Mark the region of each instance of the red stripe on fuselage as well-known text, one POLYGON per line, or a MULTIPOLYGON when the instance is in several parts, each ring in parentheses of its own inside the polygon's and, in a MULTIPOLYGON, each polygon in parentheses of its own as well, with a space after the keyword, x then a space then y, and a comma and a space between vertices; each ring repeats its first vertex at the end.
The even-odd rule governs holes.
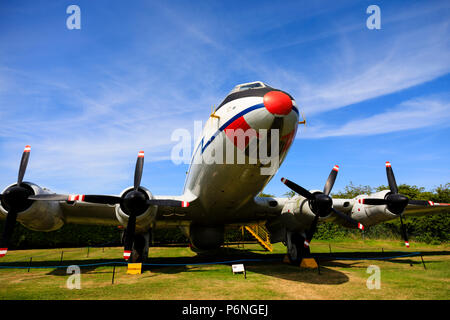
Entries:
POLYGON ((258 133, 253 129, 250 126, 246 121, 243 115, 226 127, 224 131, 227 136, 233 143, 237 147, 242 150, 246 148, 249 143, 251 138, 258 136, 258 133))

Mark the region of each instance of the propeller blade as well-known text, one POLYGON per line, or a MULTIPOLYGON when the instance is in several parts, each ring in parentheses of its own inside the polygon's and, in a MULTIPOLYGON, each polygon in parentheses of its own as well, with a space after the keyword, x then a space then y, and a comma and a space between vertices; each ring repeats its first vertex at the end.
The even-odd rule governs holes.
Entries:
POLYGON ((405 243, 405 245, 408 249, 409 247, 409 242, 407 234, 406 228, 403 222, 402 215, 400 215, 400 219, 402 231, 403 236, 405 243))
POLYGON ((20 165, 19 170, 18 176, 17 185, 19 185, 22 183, 26 170, 30 154, 31 148, 28 144, 27 146, 25 146, 22 156, 20 165))
POLYGON ((389 202, 385 199, 381 199, 367 198, 366 199, 362 199, 362 203, 368 205, 387 205, 388 203, 389 202))
POLYGON ((14 209, 9 210, 9 211, 7 215, 3 233, 0 245, 0 257, 1 257, 5 256, 8 250, 10 240, 12 236, 16 222, 17 217, 17 213, 14 209))
POLYGON ((324 187, 323 192, 324 194, 329 195, 332 189, 336 179, 338 171, 339 171, 339 166, 337 165, 335 165, 331 171, 324 187))
POLYGON ((315 215, 314 219, 307 233, 304 243, 304 247, 307 248, 309 247, 311 241, 316 230, 319 217, 319 215, 315 215))
POLYGON ((124 259, 127 260, 130 258, 133 244, 135 231, 136 221, 136 216, 133 214, 131 214, 128 219, 128 222, 127 227, 125 232, 124 249, 124 259))
POLYGON ((390 162, 386 162, 386 171, 389 185, 391 193, 396 194, 398 193, 397 183, 396 182, 392 168, 390 162))
POLYGON ((306 198, 310 200, 314 200, 314 195, 307 190, 293 182, 285 178, 282 178, 281 181, 292 190, 306 198))
POLYGON ((134 179, 134 190, 138 190, 141 180, 143 171, 144 159, 144 151, 139 151, 137 160, 136 165, 134 179))
POLYGON ((170 207, 187 207, 189 206, 189 202, 176 200, 154 199, 150 199, 152 200, 147 200, 147 204, 152 205, 170 207))
POLYGON ((419 200, 409 200, 408 204, 423 206, 430 206, 430 205, 429 201, 419 200))
POLYGON ((364 230, 364 226, 360 223, 352 218, 348 216, 333 208, 330 209, 335 213, 335 214, 344 219, 356 227, 361 230, 364 230))

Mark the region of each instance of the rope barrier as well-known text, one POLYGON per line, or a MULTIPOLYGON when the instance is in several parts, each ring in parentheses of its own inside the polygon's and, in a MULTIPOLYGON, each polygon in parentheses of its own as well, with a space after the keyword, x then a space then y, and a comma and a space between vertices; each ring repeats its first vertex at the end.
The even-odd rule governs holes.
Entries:
MULTIPOLYGON (((47 269, 66 268, 70 266, 68 265, 60 265, 56 266, 0 266, 0 269, 29 269, 27 268, 34 269, 47 269)), ((86 264, 81 265, 77 265, 77 266, 82 267, 97 266, 115 264, 128 264, 125 262, 104 262, 100 263, 86 264)))
POLYGON ((377 257, 371 258, 367 257, 359 258, 339 257, 337 257, 333 256, 328 259, 335 260, 384 260, 401 258, 405 257, 421 255, 421 253, 419 252, 413 252, 415 253, 411 253, 403 255, 398 256, 384 257, 377 257))
MULTIPOLYGON (((206 265, 227 264, 241 262, 257 262, 270 261, 274 262, 275 261, 281 261, 278 259, 239 259, 241 260, 222 261, 214 262, 198 263, 194 263, 174 264, 176 263, 169 264, 147 263, 142 263, 143 266, 183 266, 202 265, 206 265)), ((60 266, 62 265, 54 266, 1 266, 0 264, 0 268, 6 269, 10 268, 11 269, 45 268, 44 269, 62 268, 66 268, 70 265, 60 266)), ((118 264, 127 265, 129 262, 125 262, 119 261, 121 262, 107 262, 87 264, 76 265, 80 267, 100 266, 105 265, 118 264)))
MULTIPOLYGON (((227 264, 231 264, 241 262, 281 262, 281 259, 238 259, 240 260, 219 261, 215 262, 195 263, 168 263, 164 264, 156 263, 142 263, 143 266, 185 266, 208 265, 227 264)), ((341 257, 333 257, 323 259, 325 260, 327 259, 332 260, 385 260, 394 259, 413 256, 421 255, 421 252, 415 252, 397 256, 383 257, 372 257, 374 258, 366 257, 357 258, 341 257)), ((69 265, 61 266, 62 265, 54 266, 4 266, 0 265, 0 269, 46 269, 67 268, 69 265)), ((82 264, 76 266, 83 267, 99 266, 108 265, 121 265, 119 264, 126 265, 129 263, 127 262, 118 261, 114 262, 104 262, 88 264, 82 264)), ((315 256, 312 257, 318 258, 322 261, 321 257, 315 256)))

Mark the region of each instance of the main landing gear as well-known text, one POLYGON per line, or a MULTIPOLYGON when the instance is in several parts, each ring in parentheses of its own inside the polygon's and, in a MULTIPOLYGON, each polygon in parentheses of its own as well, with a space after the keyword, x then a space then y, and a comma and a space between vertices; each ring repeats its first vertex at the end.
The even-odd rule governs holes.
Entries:
POLYGON ((298 266, 301 262, 303 258, 311 256, 310 249, 309 247, 305 248, 304 243, 306 234, 302 233, 287 231, 286 237, 287 255, 291 263, 298 266))
MULTIPOLYGON (((132 247, 130 259, 129 257, 128 261, 130 263, 143 263, 147 260, 149 251, 149 246, 151 234, 150 231, 149 232, 142 234, 134 234, 132 247)), ((124 241, 124 237, 123 236, 122 241, 124 241)))

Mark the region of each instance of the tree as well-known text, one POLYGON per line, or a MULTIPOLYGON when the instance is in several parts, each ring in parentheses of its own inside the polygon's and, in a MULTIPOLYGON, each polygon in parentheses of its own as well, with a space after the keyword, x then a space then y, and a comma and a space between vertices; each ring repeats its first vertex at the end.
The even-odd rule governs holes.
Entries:
POLYGON ((290 199, 291 198, 293 198, 296 194, 296 192, 295 192, 291 190, 286 192, 282 195, 290 199))
POLYGON ((261 192, 258 194, 258 197, 275 197, 275 195, 265 193, 261 192))
POLYGON ((351 181, 349 185, 344 188, 344 191, 340 191, 331 195, 334 198, 341 198, 350 199, 362 194, 371 194, 373 189, 369 186, 361 186, 363 185, 355 186, 351 181))

